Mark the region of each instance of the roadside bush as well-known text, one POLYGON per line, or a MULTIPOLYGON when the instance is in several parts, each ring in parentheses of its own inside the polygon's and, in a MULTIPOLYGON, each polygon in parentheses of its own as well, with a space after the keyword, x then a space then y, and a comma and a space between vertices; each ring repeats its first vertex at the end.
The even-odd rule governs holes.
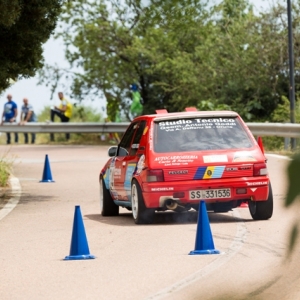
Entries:
POLYGON ((2 157, 0 159, 0 187, 5 187, 8 185, 8 181, 11 171, 13 164, 13 159, 9 158, 8 157, 8 152, 6 153, 4 153, 2 157))

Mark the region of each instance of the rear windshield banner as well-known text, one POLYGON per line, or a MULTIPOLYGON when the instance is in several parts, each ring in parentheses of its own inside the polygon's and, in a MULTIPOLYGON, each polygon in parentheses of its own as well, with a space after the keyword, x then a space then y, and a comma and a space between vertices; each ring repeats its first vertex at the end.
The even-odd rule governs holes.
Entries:
POLYGON ((158 123, 159 127, 160 130, 171 131, 180 131, 184 130, 201 129, 212 129, 221 128, 228 129, 233 128, 238 125, 237 124, 235 118, 205 118, 201 119, 197 118, 198 119, 182 119, 171 121, 165 121, 158 123))

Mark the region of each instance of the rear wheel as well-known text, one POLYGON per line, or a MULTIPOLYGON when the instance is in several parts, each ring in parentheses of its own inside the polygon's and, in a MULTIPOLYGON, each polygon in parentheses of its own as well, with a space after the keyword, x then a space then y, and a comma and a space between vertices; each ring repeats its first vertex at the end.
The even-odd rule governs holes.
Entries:
POLYGON ((154 219, 155 211, 154 209, 147 208, 145 205, 141 189, 137 181, 133 179, 131 187, 131 194, 132 212, 133 218, 136 224, 152 224, 154 219))
POLYGON ((100 187, 100 207, 101 215, 104 216, 115 216, 119 215, 119 206, 116 205, 113 200, 109 192, 106 188, 104 181, 102 177, 101 176, 99 181, 100 187))
POLYGON ((267 201, 249 201, 249 210, 251 215, 254 220, 266 220, 272 217, 273 211, 273 195, 272 190, 271 183, 269 183, 269 193, 267 201))

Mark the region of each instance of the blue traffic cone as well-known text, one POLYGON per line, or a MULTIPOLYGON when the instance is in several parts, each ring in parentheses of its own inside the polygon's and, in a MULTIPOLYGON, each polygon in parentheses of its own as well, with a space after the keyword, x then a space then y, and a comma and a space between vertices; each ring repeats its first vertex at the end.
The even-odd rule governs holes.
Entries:
POLYGON ((48 155, 46 155, 44 165, 43 176, 41 181, 39 182, 56 182, 52 179, 52 175, 49 162, 48 155))
POLYGON ((83 221, 81 213, 80 206, 75 206, 74 220, 73 225, 72 240, 71 238, 70 255, 66 256, 64 260, 76 260, 89 259, 93 259, 96 257, 89 253, 89 248, 86 235, 83 221))
POLYGON ((214 254, 219 254, 220 252, 221 251, 215 249, 212 235, 205 203, 202 199, 200 202, 198 216, 197 230, 196 237, 195 246, 195 250, 191 251, 190 251, 189 255, 193 255, 214 254))

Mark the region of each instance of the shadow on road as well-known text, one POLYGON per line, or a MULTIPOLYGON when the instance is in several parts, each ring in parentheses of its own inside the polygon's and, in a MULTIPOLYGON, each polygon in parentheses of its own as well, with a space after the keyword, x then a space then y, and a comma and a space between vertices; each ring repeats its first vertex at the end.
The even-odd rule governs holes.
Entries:
MULTIPOLYGON (((198 219, 198 212, 192 211, 181 213, 169 212, 156 212, 153 224, 143 226, 147 226, 168 225, 185 224, 196 224, 198 219)), ((136 226, 133 220, 131 212, 122 212, 118 216, 108 217, 104 217, 99 214, 93 214, 85 215, 85 217, 91 220, 99 222, 116 226, 136 226)), ((208 212, 210 223, 230 223, 243 222, 254 221, 251 219, 247 220, 234 217, 230 213, 218 213, 208 212)))
POLYGON ((36 202, 49 201, 54 199, 55 197, 56 196, 46 195, 39 195, 26 193, 22 193, 19 203, 20 204, 28 204, 30 202, 36 202))

